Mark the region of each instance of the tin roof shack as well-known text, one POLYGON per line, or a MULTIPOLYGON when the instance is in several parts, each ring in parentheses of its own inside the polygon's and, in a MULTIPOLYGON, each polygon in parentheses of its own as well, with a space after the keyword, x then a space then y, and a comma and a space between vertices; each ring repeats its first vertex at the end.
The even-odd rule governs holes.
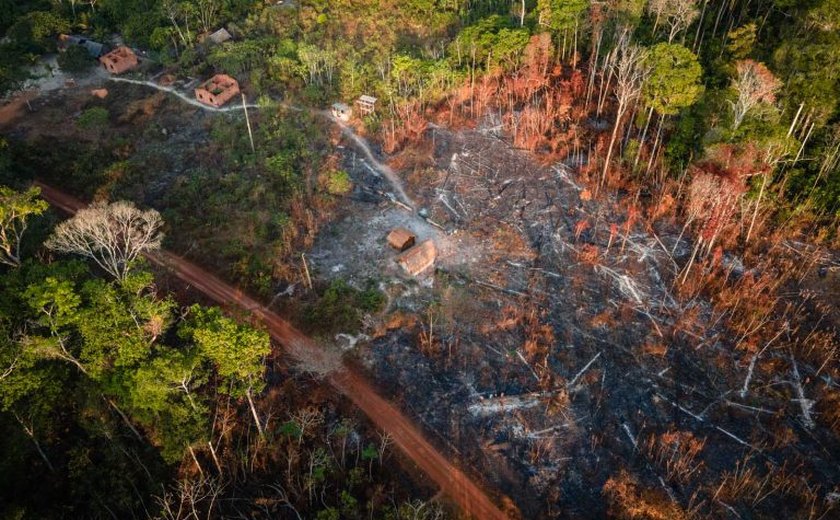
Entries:
POLYGON ((104 54, 105 48, 103 44, 93 41, 81 36, 61 34, 59 37, 59 50, 65 50, 71 46, 76 45, 84 47, 92 58, 99 58, 104 54))
POLYGON ((331 108, 331 112, 334 117, 342 121, 348 121, 352 115, 352 109, 347 105, 343 103, 334 103, 331 108))
POLYGON ((436 258, 436 246, 432 240, 426 240, 418 245, 409 249, 398 256, 397 262, 410 276, 417 276, 433 265, 436 258))
POLYGON ((232 36, 228 30, 224 28, 220 28, 220 29, 207 36, 210 41, 216 44, 221 44, 231 40, 232 36))
POLYGON ((414 246, 416 240, 416 236, 408 230, 404 228, 394 228, 387 236, 387 240, 390 246, 402 252, 414 246))
POLYGON ((222 106, 235 96, 240 93, 239 84, 234 78, 224 74, 217 74, 195 89, 195 96, 202 103, 218 108, 222 106))
POLYGON ((375 105, 377 101, 377 98, 367 95, 361 95, 357 100, 355 104, 358 108, 360 113, 364 116, 371 114, 375 112, 375 105))
POLYGON ((131 49, 125 46, 120 46, 107 54, 99 58, 103 66, 112 74, 121 74, 137 67, 138 63, 137 57, 131 49))

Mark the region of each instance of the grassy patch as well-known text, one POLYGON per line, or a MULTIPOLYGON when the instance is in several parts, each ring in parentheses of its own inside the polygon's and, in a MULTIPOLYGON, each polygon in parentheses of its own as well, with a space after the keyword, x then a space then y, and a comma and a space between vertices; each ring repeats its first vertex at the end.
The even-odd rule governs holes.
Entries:
POLYGON ((314 302, 307 304, 302 311, 302 324, 307 331, 322 334, 332 334, 340 332, 356 333, 360 328, 363 316, 368 313, 376 312, 382 309, 385 304, 385 295, 378 289, 373 281, 369 281, 365 289, 361 290, 354 288, 341 278, 331 282, 314 302))

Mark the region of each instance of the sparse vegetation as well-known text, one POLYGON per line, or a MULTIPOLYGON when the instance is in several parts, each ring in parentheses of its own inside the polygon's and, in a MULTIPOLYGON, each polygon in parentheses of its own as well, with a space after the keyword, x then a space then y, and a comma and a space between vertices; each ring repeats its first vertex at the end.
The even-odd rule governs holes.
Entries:
POLYGON ((109 114, 106 108, 99 107, 93 107, 85 110, 78 118, 77 123, 81 128, 86 129, 104 130, 109 120, 109 114))

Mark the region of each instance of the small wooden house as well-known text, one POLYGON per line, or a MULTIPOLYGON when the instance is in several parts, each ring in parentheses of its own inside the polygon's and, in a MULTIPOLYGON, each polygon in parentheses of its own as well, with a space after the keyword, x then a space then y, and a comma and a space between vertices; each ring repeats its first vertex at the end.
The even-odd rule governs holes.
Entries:
POLYGON ((235 79, 225 74, 218 74, 205 82, 195 89, 195 95, 198 100, 203 103, 217 108, 223 106, 235 96, 240 93, 239 84, 235 79))
POLYGON ((334 103, 331 107, 331 112, 334 117, 342 121, 348 121, 352 115, 352 109, 347 105, 343 103, 334 103))
POLYGON ((120 46, 98 59, 106 69, 113 74, 121 74, 127 71, 135 68, 138 64, 138 59, 134 52, 129 48, 125 46, 120 46))
POLYGON ((407 250, 398 257, 397 261, 406 272, 412 276, 417 276, 433 265, 436 258, 436 246, 432 240, 427 240, 407 250))
POLYGON ((367 95, 362 95, 356 100, 356 105, 361 115, 364 116, 371 114, 375 112, 375 105, 377 101, 377 98, 367 95))
POLYGON ((390 246, 402 252, 414 246, 417 237, 407 229, 400 227, 392 230, 387 236, 387 240, 390 246))

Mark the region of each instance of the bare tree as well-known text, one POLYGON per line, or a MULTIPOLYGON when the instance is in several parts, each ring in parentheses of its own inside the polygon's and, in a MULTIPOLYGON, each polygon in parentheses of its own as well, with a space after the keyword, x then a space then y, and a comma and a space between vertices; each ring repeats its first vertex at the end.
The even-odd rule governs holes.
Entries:
POLYGON ((23 236, 28 226, 28 220, 30 216, 42 214, 48 207, 47 203, 39 198, 40 189, 36 187, 31 188, 21 193, 4 186, 0 186, 0 264, 5 264, 14 267, 20 265, 20 247, 23 236))
POLYGON ((220 8, 221 1, 217 0, 197 0, 196 5, 196 13, 200 23, 204 32, 209 32, 214 28, 220 8))
POLYGON ((648 4, 648 12, 655 17, 654 32, 661 21, 669 27, 668 43, 672 43, 677 34, 688 28, 691 24, 699 15, 699 11, 696 4, 696 0, 651 0, 648 4))
POLYGON ((159 249, 164 235, 159 231, 164 221, 156 210, 140 210, 127 200, 112 203, 96 203, 89 207, 78 212, 73 218, 58 225, 53 234, 46 242, 47 247, 56 251, 78 254, 90 258, 104 270, 118 280, 124 281, 129 272, 132 264, 142 253, 159 249))
POLYGON ((629 38, 626 31, 619 42, 618 48, 622 49, 619 59, 612 64, 616 79, 616 83, 614 92, 617 100, 616 116, 603 168, 599 188, 605 182, 611 159, 612 153, 622 120, 628 109, 639 96, 644 82, 650 69, 644 65, 645 52, 641 47, 634 45, 628 45, 629 38))
POLYGON ((731 103, 734 113, 733 130, 738 128, 749 111, 760 103, 772 104, 775 100, 775 95, 781 86, 781 81, 774 76, 764 64, 748 59, 738 61, 736 65, 737 75, 732 84, 733 89, 737 92, 737 100, 731 103))
POLYGON ((316 427, 322 424, 324 420, 323 412, 315 407, 309 407, 300 409, 291 415, 291 420, 297 425, 300 430, 300 435, 298 438, 298 447, 302 442, 304 437, 316 427))
POLYGON ((180 520, 208 518, 214 517, 216 503, 225 490, 225 484, 217 479, 202 477, 191 480, 186 478, 168 490, 164 490, 162 496, 156 497, 160 510, 154 518, 162 520, 180 520))
POLYGON ((181 42, 184 47, 188 46, 192 40, 192 35, 189 28, 189 22, 192 9, 192 5, 185 2, 177 2, 173 0, 164 0, 160 5, 161 12, 171 23, 174 29, 177 33, 181 42), (184 25, 178 23, 180 19, 184 25))

